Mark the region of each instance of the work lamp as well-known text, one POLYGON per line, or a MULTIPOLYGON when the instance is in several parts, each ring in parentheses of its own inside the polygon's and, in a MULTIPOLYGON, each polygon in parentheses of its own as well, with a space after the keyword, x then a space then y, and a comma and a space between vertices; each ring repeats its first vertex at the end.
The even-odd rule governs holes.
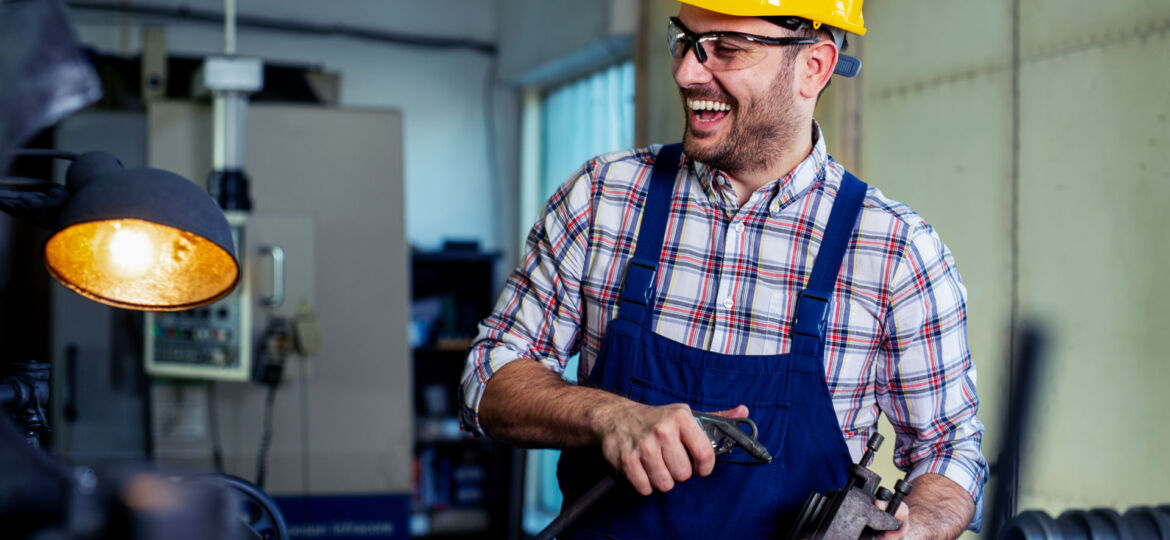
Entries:
MULTIPOLYGON (((98 151, 75 156, 57 151, 40 155, 74 160, 67 170, 65 190, 53 183, 41 188, 41 197, 28 197, 4 205, 4 210, 21 218, 33 213, 34 221, 55 232, 46 243, 43 258, 48 272, 63 285, 89 299, 120 308, 154 311, 185 310, 211 303, 229 294, 239 280, 240 271, 228 220, 210 195, 192 182, 168 171, 146 168, 126 168, 111 154, 98 151)), ((37 153, 17 150, 16 156, 37 153)))

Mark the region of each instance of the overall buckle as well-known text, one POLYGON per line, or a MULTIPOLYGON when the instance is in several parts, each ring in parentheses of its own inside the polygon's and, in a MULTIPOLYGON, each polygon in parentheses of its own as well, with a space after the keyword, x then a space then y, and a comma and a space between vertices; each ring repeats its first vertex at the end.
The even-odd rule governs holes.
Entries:
POLYGON ((820 342, 824 339, 827 323, 829 296, 819 292, 805 290, 801 292, 797 299, 796 314, 793 329, 793 333, 815 338, 820 342))
POLYGON ((630 302, 643 306, 648 306, 653 296, 657 266, 633 257, 628 263, 626 275, 622 285, 621 300, 625 302, 630 302))

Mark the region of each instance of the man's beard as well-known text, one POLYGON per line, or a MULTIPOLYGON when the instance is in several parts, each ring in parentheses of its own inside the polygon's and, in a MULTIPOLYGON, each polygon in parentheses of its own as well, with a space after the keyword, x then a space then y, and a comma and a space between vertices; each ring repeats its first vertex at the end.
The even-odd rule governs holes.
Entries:
POLYGON ((758 102, 744 106, 736 100, 719 92, 683 92, 684 106, 687 113, 687 121, 684 133, 684 150, 688 156, 714 168, 731 173, 760 171, 764 170, 781 157, 783 149, 797 132, 797 123, 793 113, 794 98, 791 94, 793 72, 790 68, 781 70, 773 84, 771 91, 758 102), (732 105, 734 113, 733 123, 721 142, 713 147, 704 146, 692 133, 690 121, 690 110, 686 109, 685 100, 689 97, 695 99, 713 99, 727 102, 732 105))

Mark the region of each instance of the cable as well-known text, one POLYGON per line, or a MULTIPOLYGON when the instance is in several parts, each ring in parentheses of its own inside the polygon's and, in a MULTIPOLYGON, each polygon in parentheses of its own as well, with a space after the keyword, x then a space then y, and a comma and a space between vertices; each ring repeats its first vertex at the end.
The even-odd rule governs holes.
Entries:
POLYGON ((301 356, 301 371, 299 384, 301 396, 301 455, 302 477, 302 491, 304 495, 308 495, 309 491, 309 477, 310 469, 308 457, 309 455, 309 421, 308 374, 308 364, 309 360, 306 356, 301 356))
POLYGON ((533 540, 551 540, 559 535, 605 495, 617 485, 621 473, 615 472, 604 477, 554 519, 547 527, 535 536, 533 540))
MULTIPOLYGON (((485 143, 487 166, 487 175, 490 186, 495 186, 491 193, 492 201, 495 208, 501 208, 502 202, 502 197, 500 193, 497 148, 495 143, 496 137, 496 115, 495 84, 498 71, 498 62, 494 55, 489 60, 485 72, 483 95, 485 143)), ((515 225, 504 220, 497 220, 497 228, 496 232, 498 239, 510 238, 515 225)))
MULTIPOLYGON (((1021 405, 1018 401, 1022 396, 1018 393, 1020 382, 1018 375, 1024 368, 1019 364, 1018 352, 1021 346, 1019 285, 1020 265, 1020 219, 1021 215, 1020 194, 1020 125, 1021 45, 1021 0, 1011 0, 1012 30, 1011 39, 1010 108, 1011 114, 1010 205, 1011 218, 1010 241, 1009 324, 1008 349, 1008 410, 1017 411, 1021 405)), ((1009 479, 1008 490, 1005 494, 1003 512, 1000 522, 992 524, 998 528, 1008 516, 1015 515, 1018 508, 1019 484, 1019 463, 1017 458, 1007 464, 1010 469, 999 480, 1009 479)), ((1008 441, 1012 446, 1006 451, 1013 456, 1020 456, 1020 438, 1008 441)), ((1002 452, 997 461, 1003 457, 1002 452)))
POLYGON ((266 400, 261 440, 257 460, 256 485, 263 490, 264 485, 266 468, 266 458, 270 446, 272 435, 272 426, 274 403, 277 387, 277 385, 269 385, 266 400))
POLYGON ((212 448, 212 458, 216 473, 224 473, 223 462, 223 457, 218 422, 218 417, 216 403, 216 384, 214 380, 207 381, 208 410, 212 448))
MULTIPOLYGON (((401 45, 440 49, 466 49, 489 55, 496 55, 496 46, 492 43, 463 38, 411 35, 370 28, 355 27, 337 24, 320 24, 288 19, 281 19, 239 14, 236 18, 237 27, 242 27, 321 36, 340 36, 401 45)), ((191 9, 185 6, 175 7, 156 4, 116 4, 99 2, 71 1, 66 4, 72 9, 161 17, 217 24, 223 24, 225 13, 208 10, 191 9)))

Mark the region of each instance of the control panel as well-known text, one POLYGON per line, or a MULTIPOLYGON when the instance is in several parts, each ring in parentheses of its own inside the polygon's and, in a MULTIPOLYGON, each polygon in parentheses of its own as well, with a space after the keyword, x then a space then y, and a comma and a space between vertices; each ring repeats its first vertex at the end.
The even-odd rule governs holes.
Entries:
MULTIPOLYGON (((244 381, 250 377, 251 323, 249 282, 246 256, 239 256, 243 271, 239 284, 233 292, 226 297, 210 305, 186 311, 147 313, 145 319, 145 336, 144 353, 147 373, 153 376, 184 377, 244 381)), ((243 245, 244 218, 229 212, 228 216, 238 253, 243 245)))

